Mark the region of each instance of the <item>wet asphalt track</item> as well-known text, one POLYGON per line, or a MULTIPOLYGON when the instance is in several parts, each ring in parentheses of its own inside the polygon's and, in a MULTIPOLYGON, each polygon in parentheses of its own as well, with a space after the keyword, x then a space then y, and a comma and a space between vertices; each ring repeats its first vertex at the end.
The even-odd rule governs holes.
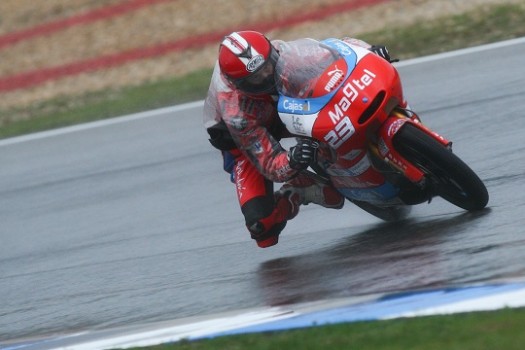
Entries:
POLYGON ((399 63, 407 98, 425 123, 454 142, 454 151, 484 179, 490 194, 489 208, 479 213, 467 213, 439 199, 414 209, 411 220, 401 225, 386 225, 348 203, 340 212, 308 205, 296 219, 288 224, 278 246, 264 250, 256 248, 244 228, 232 185, 221 169, 220 155, 209 146, 201 125, 200 104, 151 117, 126 119, 43 138, 0 141, 0 343, 13 339, 166 320, 265 305, 276 305, 381 292, 439 287, 525 276, 525 65, 525 40, 510 45, 446 58, 399 63))

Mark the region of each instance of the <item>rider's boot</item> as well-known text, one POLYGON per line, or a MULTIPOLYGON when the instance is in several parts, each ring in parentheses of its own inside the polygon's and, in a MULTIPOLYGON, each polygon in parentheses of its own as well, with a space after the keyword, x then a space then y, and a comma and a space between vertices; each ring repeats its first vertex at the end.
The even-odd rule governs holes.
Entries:
POLYGON ((278 191, 274 193, 276 205, 285 216, 286 220, 290 220, 294 218, 298 214, 300 205, 302 204, 303 199, 299 193, 295 191, 291 190, 283 190, 284 186, 278 191))
POLYGON ((294 198, 294 201, 305 205, 312 203, 320 205, 327 208, 340 209, 343 207, 345 198, 331 186, 317 183, 314 183, 306 186, 296 186, 289 184, 284 184, 278 192, 283 196, 287 196, 290 198, 294 198))

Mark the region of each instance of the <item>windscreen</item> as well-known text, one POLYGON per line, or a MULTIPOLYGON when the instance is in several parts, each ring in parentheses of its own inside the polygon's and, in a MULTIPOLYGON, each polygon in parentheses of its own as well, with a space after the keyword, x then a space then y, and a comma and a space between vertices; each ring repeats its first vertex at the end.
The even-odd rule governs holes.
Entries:
POLYGON ((319 95, 314 96, 314 90, 319 78, 326 69, 341 58, 340 54, 336 50, 331 48, 320 42, 313 39, 299 39, 299 40, 283 43, 279 48, 280 55, 276 67, 276 81, 278 92, 282 95, 294 98, 302 98, 319 97, 319 95))

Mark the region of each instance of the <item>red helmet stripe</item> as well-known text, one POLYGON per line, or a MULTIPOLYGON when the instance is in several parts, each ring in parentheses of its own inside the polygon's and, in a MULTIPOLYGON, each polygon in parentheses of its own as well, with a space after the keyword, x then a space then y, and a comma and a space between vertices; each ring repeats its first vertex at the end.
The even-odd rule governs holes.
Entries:
POLYGON ((222 44, 228 48, 238 59, 242 61, 245 66, 248 64, 251 58, 256 56, 259 54, 256 49, 252 46, 240 35, 236 32, 233 32, 223 40, 222 44), (243 53, 247 52, 249 48, 248 57, 238 56, 243 53))

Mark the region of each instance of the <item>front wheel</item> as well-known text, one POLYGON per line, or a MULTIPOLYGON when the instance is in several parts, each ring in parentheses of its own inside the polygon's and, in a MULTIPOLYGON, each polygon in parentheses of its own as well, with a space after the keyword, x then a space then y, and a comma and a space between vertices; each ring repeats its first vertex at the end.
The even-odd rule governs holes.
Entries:
POLYGON ((489 196, 486 188, 484 184, 471 168, 467 165, 449 149, 440 143, 429 135, 412 124, 406 123, 393 138, 393 144, 397 151, 406 159, 424 171, 428 180, 429 180, 434 194, 438 195, 453 204, 466 210, 473 211, 482 209, 487 205, 489 196))

